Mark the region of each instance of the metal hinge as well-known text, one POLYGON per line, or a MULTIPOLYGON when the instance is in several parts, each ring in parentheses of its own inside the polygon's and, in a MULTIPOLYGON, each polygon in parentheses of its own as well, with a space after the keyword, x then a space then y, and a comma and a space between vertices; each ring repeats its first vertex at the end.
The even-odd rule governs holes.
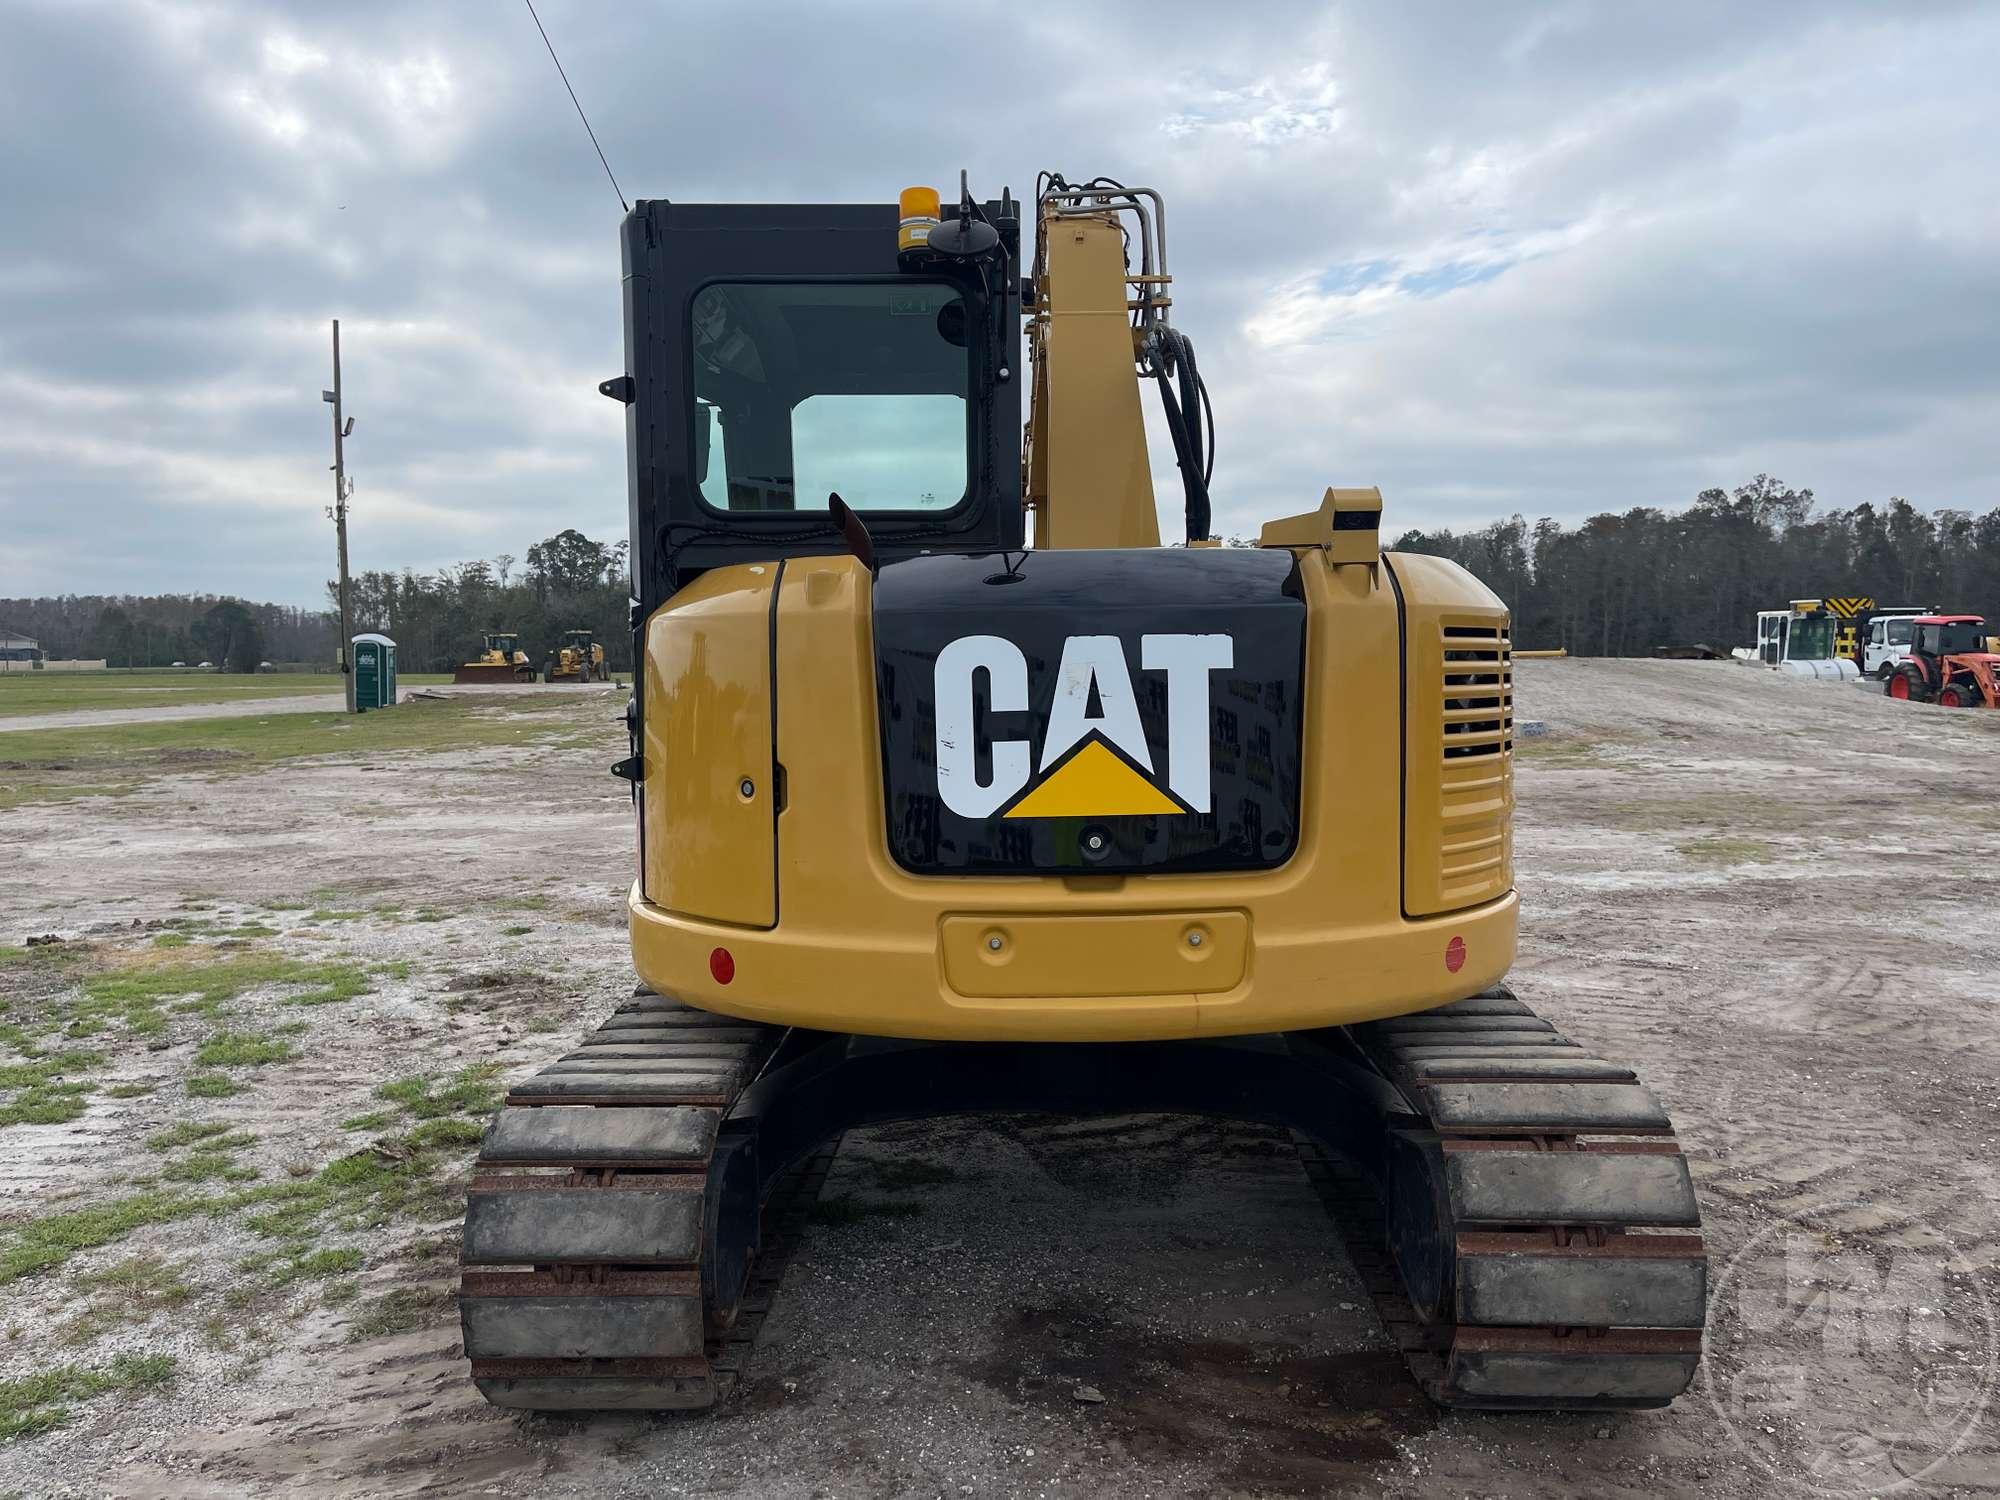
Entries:
POLYGON ((601 394, 630 406, 636 398, 636 383, 631 375, 621 375, 600 383, 598 388, 601 394))
POLYGON ((644 772, 643 759, 642 755, 634 755, 616 762, 611 768, 612 775, 636 784, 643 780, 644 772))

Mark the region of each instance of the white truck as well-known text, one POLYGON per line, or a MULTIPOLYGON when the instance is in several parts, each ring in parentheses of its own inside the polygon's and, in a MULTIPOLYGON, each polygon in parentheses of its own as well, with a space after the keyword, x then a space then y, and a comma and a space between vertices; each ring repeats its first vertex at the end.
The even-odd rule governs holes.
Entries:
POLYGON ((1926 606, 1901 606, 1875 609, 1862 623, 1857 642, 1858 664, 1863 675, 1884 680, 1901 659, 1908 654, 1912 637, 1911 620, 1917 616, 1936 613, 1935 608, 1926 606))

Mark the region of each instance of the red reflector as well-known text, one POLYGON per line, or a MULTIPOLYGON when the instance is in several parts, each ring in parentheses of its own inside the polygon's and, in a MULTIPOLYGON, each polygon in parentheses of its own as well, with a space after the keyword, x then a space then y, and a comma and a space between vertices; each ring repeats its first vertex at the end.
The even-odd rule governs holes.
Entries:
POLYGON ((1445 966, 1449 972, 1456 973, 1464 966, 1467 956, 1466 945, 1462 937, 1454 936, 1447 945, 1444 955, 1445 966))
POLYGON ((713 949, 709 957, 710 972, 717 983, 727 985, 732 981, 735 973, 735 963, 733 957, 726 948, 718 947, 713 949))

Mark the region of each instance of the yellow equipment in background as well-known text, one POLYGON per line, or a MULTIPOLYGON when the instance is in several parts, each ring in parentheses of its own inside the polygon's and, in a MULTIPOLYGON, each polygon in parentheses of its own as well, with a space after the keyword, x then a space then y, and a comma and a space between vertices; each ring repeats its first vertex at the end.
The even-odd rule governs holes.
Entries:
POLYGON ((1836 658, 1859 662, 1860 654, 1859 630, 1862 622, 1875 608, 1875 599, 1865 596, 1829 596, 1817 602, 1836 620, 1834 639, 1834 654, 1836 658))
POLYGON ((562 645, 551 659, 545 674, 546 682, 573 681, 583 683, 607 681, 604 647, 595 641, 594 633, 587 629, 565 631, 562 645))
POLYGON ((518 648, 518 636, 509 631, 484 635, 482 652, 474 661, 460 665, 454 672, 453 681, 458 684, 503 682, 534 682, 536 674, 525 653, 518 648))
POLYGON ((707 1407, 726 1391, 745 1343, 751 1265, 783 1249, 764 1240, 764 1206, 789 1171, 854 1124, 975 1111, 1170 1112, 1242 1116, 1316 1142, 1307 1158, 1414 1378, 1442 1405, 1504 1408, 1661 1406, 1687 1386, 1699 1358, 1707 1273, 1691 1179, 1658 1100, 1624 1067, 1589 1055, 1498 984, 1515 957, 1512 645, 1503 602, 1451 561, 1381 551, 1378 490, 1328 487, 1316 507, 1265 523, 1255 548, 1221 548, 1210 537, 1215 424, 1189 339, 1172 325, 1164 204, 1153 190, 1045 174, 1035 194, 1029 274, 1013 197, 855 205, 710 205, 640 201, 624 224, 627 370, 599 388, 626 405, 639 663, 628 721, 640 860, 628 907, 640 993, 569 1055, 514 1085, 484 1144, 468 1202, 460 1309, 473 1379, 495 1404, 541 1409, 707 1407), (1156 385, 1180 471, 1187 546, 1162 547, 1139 396, 1156 385))

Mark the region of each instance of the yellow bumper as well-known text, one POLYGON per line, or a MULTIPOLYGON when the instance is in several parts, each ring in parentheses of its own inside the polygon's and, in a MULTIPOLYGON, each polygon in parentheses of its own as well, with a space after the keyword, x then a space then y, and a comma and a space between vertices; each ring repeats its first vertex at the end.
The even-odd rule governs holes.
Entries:
POLYGON ((1482 991, 1505 975, 1514 955, 1518 905, 1515 894, 1447 917, 1298 929, 1258 924, 1248 910, 1193 906, 1059 914, 1025 900, 1015 909, 954 911, 934 920, 886 906, 877 925, 833 931, 787 922, 767 930, 712 923, 666 911, 644 900, 635 882, 629 902, 632 949, 637 972, 650 986, 717 1013, 833 1031, 923 1039, 1117 1041, 1249 1034, 1351 1023, 1435 1006, 1482 991))

